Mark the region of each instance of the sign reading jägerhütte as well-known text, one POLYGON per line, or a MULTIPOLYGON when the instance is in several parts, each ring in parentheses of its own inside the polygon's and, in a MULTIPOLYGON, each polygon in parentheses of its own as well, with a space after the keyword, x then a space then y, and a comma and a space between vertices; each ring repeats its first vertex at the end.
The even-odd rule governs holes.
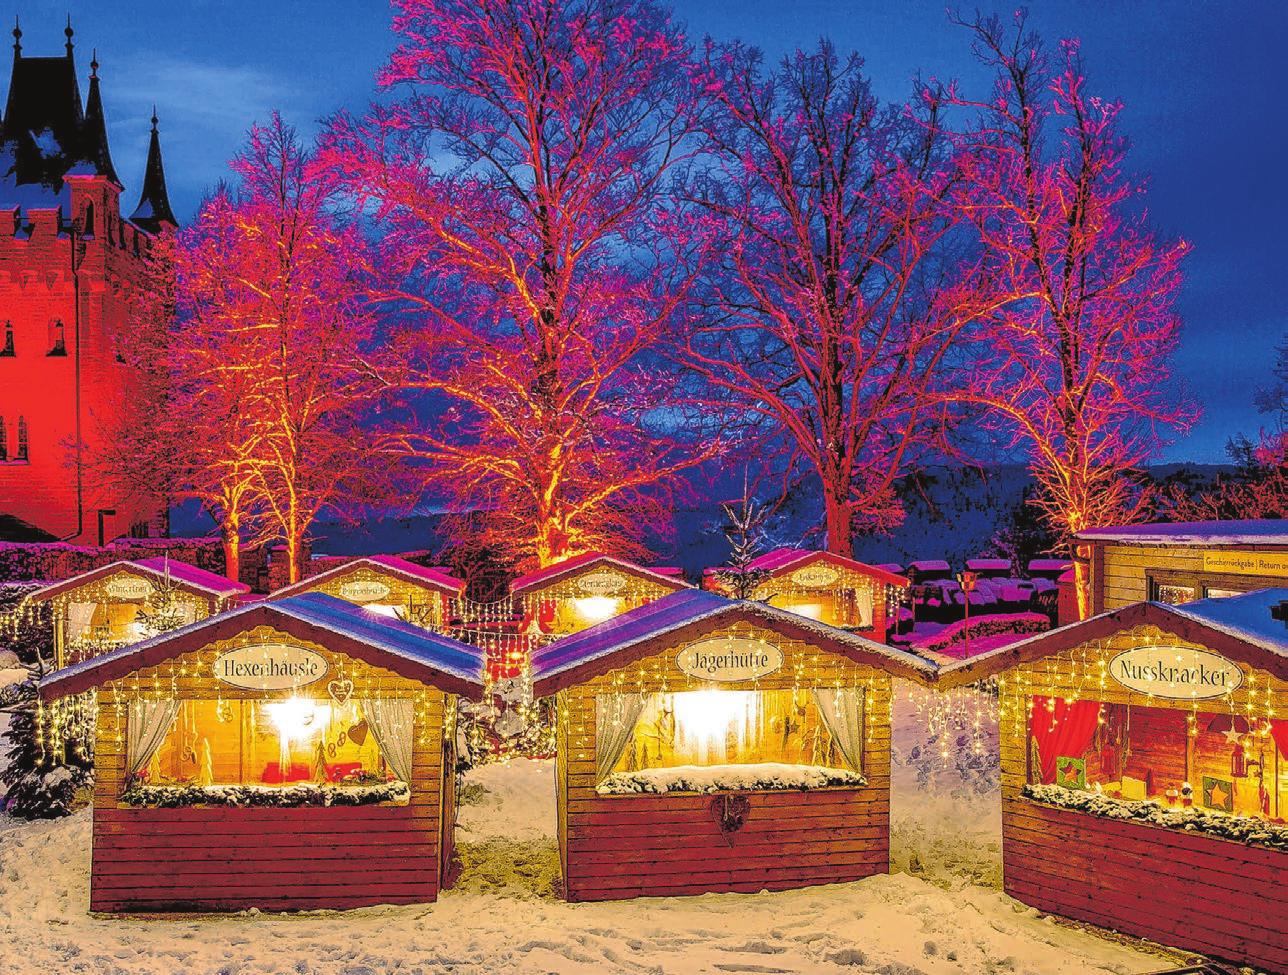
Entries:
POLYGON ((263 644, 237 648, 219 655, 213 663, 213 676, 218 680, 240 688, 254 690, 279 690, 297 688, 316 682, 326 676, 329 666, 325 658, 313 651, 302 647, 283 644, 263 644))
POLYGON ((735 682, 756 679, 777 672, 783 665, 783 653, 779 648, 763 641, 743 638, 711 638, 690 645, 679 651, 676 659, 677 667, 688 676, 718 682, 735 682))
POLYGON ((1196 648, 1158 645, 1138 647, 1118 653, 1109 662, 1109 675, 1125 687, 1137 692, 1170 699, 1204 699, 1222 696, 1238 688, 1243 680, 1243 674, 1236 664, 1214 653, 1196 648))

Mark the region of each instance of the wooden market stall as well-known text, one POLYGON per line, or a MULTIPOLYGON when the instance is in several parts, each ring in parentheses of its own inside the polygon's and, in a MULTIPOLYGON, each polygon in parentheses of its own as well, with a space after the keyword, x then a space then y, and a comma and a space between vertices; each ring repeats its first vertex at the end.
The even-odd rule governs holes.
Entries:
POLYGON ((1078 533, 1080 557, 1089 560, 1093 614, 1147 600, 1178 604, 1204 598, 1234 595, 1265 587, 1288 585, 1288 522, 1280 519, 1145 524, 1089 529, 1078 533))
POLYGON ((480 696, 482 662, 476 649, 407 623, 383 618, 325 594, 314 593, 249 606, 61 670, 41 684, 55 729, 73 720, 62 711, 96 701, 95 776, 90 908, 97 911, 137 911, 348 908, 371 904, 433 901, 448 877, 455 817, 454 722, 456 695, 480 696))
POLYGON ((517 578, 510 587, 515 612, 522 618, 524 627, 555 635, 571 634, 672 593, 690 588, 675 570, 649 568, 602 553, 587 553, 570 558, 517 578))
POLYGON ((36 590, 27 597, 28 603, 51 603, 54 634, 55 667, 60 667, 147 639, 160 632, 192 623, 233 607, 250 592, 249 586, 185 563, 161 557, 115 562, 36 590))
POLYGON ((308 592, 323 592, 388 617, 401 619, 429 629, 440 630, 451 615, 453 602, 464 590, 464 582, 439 569, 425 567, 396 556, 376 555, 354 559, 276 591, 268 598, 276 600, 308 592))
POLYGON ((942 670, 937 683, 944 689, 996 674, 999 683, 1005 891, 1042 910, 1234 961, 1288 972, 1288 731, 1288 589, 1281 588, 1175 606, 1143 602, 1055 630, 942 670))
MULTIPOLYGON (((752 561, 747 569, 758 579, 749 597, 828 624, 856 631, 884 643, 890 623, 895 617, 898 601, 908 586, 907 579, 890 571, 826 552, 792 548, 778 548, 752 561)), ((708 570, 705 577, 707 587, 730 595, 729 585, 721 582, 721 570, 708 570)))
POLYGON ((935 667, 920 658, 770 606, 694 589, 672 595, 560 640, 533 654, 533 694, 557 696, 557 782, 559 843, 566 897, 583 901, 722 891, 748 892, 848 881, 888 871, 891 677, 929 681, 935 667))

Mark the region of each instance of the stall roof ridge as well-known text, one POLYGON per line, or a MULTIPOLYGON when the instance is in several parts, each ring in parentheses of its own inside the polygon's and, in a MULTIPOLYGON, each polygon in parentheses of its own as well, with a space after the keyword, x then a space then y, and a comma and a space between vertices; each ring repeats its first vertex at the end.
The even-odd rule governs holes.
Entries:
POLYGON ((1087 541, 1135 542, 1142 544, 1288 544, 1288 519, 1245 519, 1179 522, 1162 522, 1092 528, 1075 533, 1077 538, 1087 541))
POLYGON ((613 555, 597 551, 592 551, 571 557, 525 574, 514 579, 509 590, 514 594, 553 582, 598 562, 605 562, 630 573, 652 579, 662 585, 672 587, 692 588, 686 581, 672 574, 668 574, 613 555))
POLYGON ((372 555, 357 557, 277 590, 269 598, 275 601, 308 592, 319 583, 354 570, 365 565, 374 567, 413 582, 425 584, 459 595, 464 589, 465 582, 437 569, 425 567, 397 556, 389 555, 372 555))
POLYGON ((445 691, 476 696, 482 686, 483 656, 477 648, 402 621, 379 616, 346 601, 321 593, 307 593, 272 602, 258 602, 210 617, 57 671, 40 682, 42 696, 52 698, 79 693, 101 684, 262 625, 276 627, 299 639, 322 644, 328 635, 339 638, 334 649, 409 678, 435 684, 445 691))
POLYGON ((1193 642, 1206 642, 1226 656, 1269 671, 1281 679, 1288 680, 1288 623, 1271 616, 1271 609, 1288 600, 1288 586, 1257 590, 1237 596, 1213 598, 1177 605, 1152 601, 1135 603, 1034 635, 981 655, 938 667, 935 684, 946 689, 990 677, 1019 664, 1035 661, 1073 648, 1091 640, 1105 638, 1133 626, 1152 625, 1193 642))
POLYGON ((905 577, 873 565, 851 558, 823 550, 804 549, 793 547, 778 547, 749 562, 750 570, 777 573, 795 567, 800 567, 818 561, 827 561, 839 563, 855 571, 877 577, 888 584, 898 586, 906 586, 910 583, 905 577))
POLYGON ((936 665, 921 657, 758 601, 737 600, 704 590, 691 589, 669 595, 597 625, 562 638, 535 652, 532 659, 534 692, 540 697, 595 675, 587 671, 603 672, 652 652, 651 645, 668 637, 717 628, 725 618, 745 618, 793 637, 824 644, 826 648, 850 657, 884 660, 895 675, 929 682, 935 677, 936 665))
POLYGON ((250 593, 250 587, 217 574, 164 556, 128 560, 118 560, 53 583, 31 593, 28 598, 34 601, 44 601, 118 572, 129 571, 153 577, 159 581, 168 574, 171 580, 186 588, 199 590, 216 596, 225 597, 250 593))

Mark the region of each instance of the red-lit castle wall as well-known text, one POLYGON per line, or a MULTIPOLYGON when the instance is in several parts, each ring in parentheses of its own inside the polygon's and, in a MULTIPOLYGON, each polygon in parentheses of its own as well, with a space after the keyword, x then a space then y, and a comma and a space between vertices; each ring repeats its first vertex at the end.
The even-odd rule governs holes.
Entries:
POLYGON ((60 231, 58 210, 33 208, 19 214, 16 230, 0 215, 0 413, 4 428, 0 481, 0 514, 12 515, 56 537, 89 544, 98 543, 98 511, 113 508, 117 514, 103 518, 105 540, 124 534, 143 534, 158 526, 160 504, 153 498, 113 496, 93 474, 92 465, 78 465, 76 449, 78 411, 81 441, 91 453, 101 446, 104 424, 130 386, 129 370, 117 359, 116 337, 128 319, 130 294, 140 275, 148 237, 120 218, 118 192, 105 178, 71 178, 71 210, 86 220, 88 204, 93 204, 93 234, 80 239, 76 276, 72 269, 73 236, 64 226, 60 231), (25 423, 27 447, 24 460, 18 431, 25 423), (6 345, 5 321, 12 326, 12 355, 6 345), (76 311, 77 281, 79 285, 79 329, 76 311))

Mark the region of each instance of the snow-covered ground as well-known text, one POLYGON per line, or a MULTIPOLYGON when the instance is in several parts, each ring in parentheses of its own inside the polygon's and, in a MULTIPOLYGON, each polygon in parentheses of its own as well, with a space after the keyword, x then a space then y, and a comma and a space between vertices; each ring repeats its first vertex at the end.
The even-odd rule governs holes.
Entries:
POLYGON ((430 975, 434 973, 806 973, 916 975, 1143 973, 1168 967, 1169 958, 1037 914, 995 889, 1000 875, 995 761, 957 748, 926 740, 926 701, 904 688, 896 706, 893 874, 850 884, 770 894, 724 895, 573 905, 559 901, 552 763, 525 760, 476 770, 466 780, 458 836, 464 869, 458 884, 433 905, 298 915, 189 916, 163 919, 99 918, 87 915, 90 823, 87 812, 56 822, 22 823, 0 817, 0 974, 168 975, 174 971, 199 975, 430 975))

